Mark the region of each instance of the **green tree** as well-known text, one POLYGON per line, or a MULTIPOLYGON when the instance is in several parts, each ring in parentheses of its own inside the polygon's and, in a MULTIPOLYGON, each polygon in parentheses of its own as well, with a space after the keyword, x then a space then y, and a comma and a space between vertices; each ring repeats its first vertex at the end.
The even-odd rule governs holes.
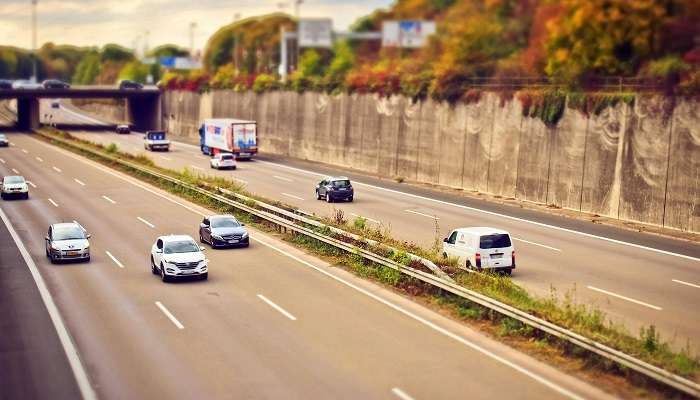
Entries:
POLYGON ((72 82, 79 84, 93 84, 101 69, 100 55, 95 51, 94 51, 84 56, 76 68, 76 70, 72 78, 72 82))
POLYGON ((343 40, 335 43, 333 51, 334 51, 334 56, 326 72, 328 79, 334 82, 341 82, 344 80, 347 73, 353 66, 355 62, 355 58, 353 50, 348 43, 349 42, 343 40))
POLYGON ((104 62, 108 61, 121 62, 128 62, 133 60, 134 56, 132 52, 128 49, 116 44, 107 44, 102 48, 101 55, 101 60, 104 62))
POLYGON ((137 61, 133 61, 124 65, 120 71, 118 77, 119 80, 131 80, 143 83, 145 83, 149 72, 149 66, 141 63, 137 61))

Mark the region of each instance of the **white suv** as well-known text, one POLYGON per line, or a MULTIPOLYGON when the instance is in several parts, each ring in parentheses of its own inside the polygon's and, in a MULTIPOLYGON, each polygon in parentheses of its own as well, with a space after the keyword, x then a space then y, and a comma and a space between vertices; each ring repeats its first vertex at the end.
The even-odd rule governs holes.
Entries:
POLYGON ((151 249, 151 254, 150 261, 153 274, 160 275, 163 282, 168 282, 171 278, 182 277, 197 276, 204 280, 208 279, 208 262, 203 253, 204 248, 199 246, 190 235, 172 235, 158 237, 151 249))
POLYGON ((230 153, 219 153, 212 157, 210 161, 210 167, 217 169, 229 168, 235 170, 237 166, 236 165, 235 156, 230 153))
POLYGON ((2 181, 2 187, 0 191, 0 197, 3 199, 9 198, 11 196, 18 196, 25 199, 29 199, 29 191, 28 186, 23 176, 5 176, 2 181))
POLYGON ((453 230, 448 237, 444 239, 443 248, 443 258, 452 257, 457 259, 460 266, 470 269, 487 270, 506 273, 510 275, 512 271, 516 267, 515 258, 515 250, 510 236, 507 231, 486 227, 471 227, 469 228, 461 228, 453 230))

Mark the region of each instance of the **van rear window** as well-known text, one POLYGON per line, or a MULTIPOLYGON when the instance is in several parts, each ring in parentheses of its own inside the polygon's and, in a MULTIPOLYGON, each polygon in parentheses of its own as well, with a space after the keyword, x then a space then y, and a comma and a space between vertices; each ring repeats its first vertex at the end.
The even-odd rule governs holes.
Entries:
POLYGON ((491 235, 480 236, 480 248, 483 249, 510 247, 511 245, 511 241, 509 235, 505 234, 495 234, 491 235))

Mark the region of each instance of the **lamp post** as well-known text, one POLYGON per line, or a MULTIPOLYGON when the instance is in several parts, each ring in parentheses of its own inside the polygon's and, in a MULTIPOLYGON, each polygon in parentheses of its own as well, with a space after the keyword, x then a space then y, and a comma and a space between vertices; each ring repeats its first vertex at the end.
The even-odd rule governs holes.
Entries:
POLYGON ((295 64, 294 62, 295 67, 295 71, 298 70, 299 61, 300 53, 300 46, 299 46, 301 34, 299 27, 300 27, 300 6, 303 2, 303 0, 294 0, 294 7, 295 17, 297 21, 297 30, 296 45, 295 64))
POLYGON ((32 79, 35 83, 38 77, 37 74, 37 22, 37 8, 38 0, 31 0, 32 10, 32 43, 33 55, 32 79))
POLYGON ((194 35, 197 24, 196 22, 191 22, 189 26, 190 30, 189 34, 189 38, 190 58, 194 58, 195 49, 194 48, 194 35))

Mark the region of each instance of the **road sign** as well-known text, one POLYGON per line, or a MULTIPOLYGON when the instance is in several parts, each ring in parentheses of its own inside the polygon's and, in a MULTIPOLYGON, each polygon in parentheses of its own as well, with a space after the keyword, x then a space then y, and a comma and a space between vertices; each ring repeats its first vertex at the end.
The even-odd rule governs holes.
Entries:
POLYGON ((299 47, 331 48, 333 43, 332 32, 332 19, 301 19, 299 23, 299 47))
POLYGON ((432 21, 406 20, 404 21, 384 21, 382 28, 382 45, 386 47, 398 47, 415 48, 422 47, 427 43, 427 39, 430 35, 434 34, 436 30, 436 24, 432 21))

